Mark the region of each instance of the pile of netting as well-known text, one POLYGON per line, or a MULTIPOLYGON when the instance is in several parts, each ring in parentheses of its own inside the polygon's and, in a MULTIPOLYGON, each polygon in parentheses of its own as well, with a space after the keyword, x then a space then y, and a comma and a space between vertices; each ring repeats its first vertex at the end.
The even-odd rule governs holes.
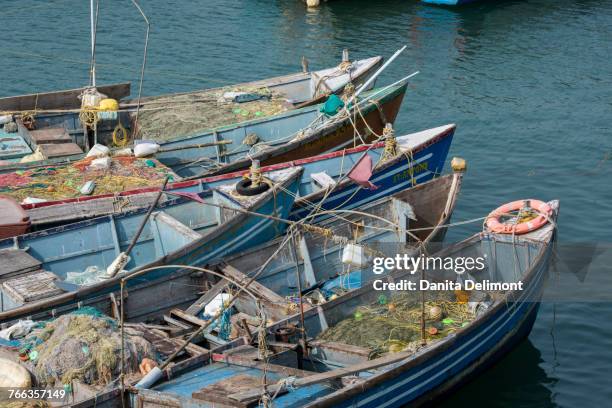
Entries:
MULTIPOLYGON (((334 341, 371 349, 370 359, 387 352, 395 352, 418 349, 422 342, 421 320, 422 316, 422 306, 419 295, 414 293, 398 293, 388 298, 382 294, 375 303, 358 307, 351 316, 330 327, 319 336, 320 340, 334 341)), ((442 292, 433 292, 426 296, 425 307, 426 339, 427 343, 442 339, 451 333, 473 321, 476 316, 467 301, 458 301, 456 296, 452 293, 442 292)))
POLYGON ((54 200, 79 197, 84 195, 81 190, 87 181, 93 181, 95 185, 92 194, 116 193, 132 189, 147 187, 160 187, 164 178, 169 175, 174 179, 179 179, 169 168, 154 159, 142 159, 131 156, 127 157, 114 157, 110 159, 110 164, 102 168, 92 163, 96 158, 90 157, 67 165, 55 167, 51 166, 36 168, 29 170, 20 170, 10 173, 0 174, 0 194, 7 195, 21 201, 27 197, 48 200, 54 200))
POLYGON ((41 400, 37 401, 25 401, 3 402, 0 401, 0 408, 46 408, 52 406, 46 401, 41 400))
MULTIPOLYGON (((33 330, 24 340, 19 354, 27 358, 26 364, 34 375, 39 386, 52 387, 70 383, 75 380, 92 385, 106 385, 118 377, 121 371, 121 342, 120 332, 115 321, 91 308, 83 308, 78 311, 45 323, 40 328, 33 330)), ((156 360, 156 352, 152 344, 143 337, 143 333, 131 328, 125 328, 125 348, 126 374, 139 372, 138 366, 144 357, 156 360)))
POLYGON ((191 134, 198 131, 209 130, 250 120, 275 115, 288 109, 289 105, 283 96, 266 88, 244 87, 234 87, 211 90, 197 93, 182 94, 155 98, 144 103, 139 111, 138 122, 139 136, 145 139, 160 141, 191 134), (248 94, 244 102, 237 102, 230 97, 235 94, 248 94))

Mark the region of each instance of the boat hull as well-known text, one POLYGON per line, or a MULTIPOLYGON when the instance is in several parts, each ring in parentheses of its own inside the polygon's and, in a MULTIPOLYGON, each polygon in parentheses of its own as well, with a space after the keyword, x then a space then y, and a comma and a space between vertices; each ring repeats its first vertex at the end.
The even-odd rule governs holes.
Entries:
MULTIPOLYGON (((136 278, 126 280, 125 289, 130 293, 125 302, 126 318, 131 319, 144 318, 149 315, 158 315, 161 311, 196 300, 201 283, 192 271, 168 266, 166 265, 200 265, 245 250, 274 238, 283 233, 287 224, 254 214, 242 213, 231 218, 213 231, 167 255, 159 257, 129 271, 129 274, 141 274, 136 278), (143 273, 139 273, 144 269, 161 266, 162 268, 143 273)), ((107 313, 112 313, 109 295, 112 291, 119 296, 121 275, 112 279, 41 301, 30 303, 12 310, 0 312, 0 323, 7 323, 29 316, 36 319, 44 318, 87 305, 94 306, 107 313)), ((289 180, 285 181, 282 191, 266 193, 269 197, 249 211, 286 219, 292 206, 299 182, 299 171, 295 171, 289 180)), ((83 229, 88 227, 100 234, 101 228, 108 223, 108 219, 104 217, 53 229, 34 233, 24 237, 43 240, 42 245, 58 245, 52 239, 53 232, 64 233, 64 229, 74 231, 74 240, 78 243, 82 239, 83 229)), ((125 225, 133 228, 138 225, 139 219, 127 219, 125 225)), ((9 240, 0 241, 0 248, 9 248, 13 241, 9 240)), ((144 257, 135 246, 133 258, 144 257)), ((18 237, 15 242, 24 245, 23 237, 18 237)), ((106 237, 97 237, 106 243, 110 239, 106 237)), ((76 270, 62 266, 61 270, 76 270)), ((121 225, 118 229, 119 234, 123 234, 121 225)), ((65 234, 64 239, 70 239, 70 234, 65 234)), ((115 228, 115 220, 111 220, 111 225, 115 228)), ((164 245, 171 244, 164 240, 164 245)))
MULTIPOLYGON (((290 216, 291 220, 299 220, 307 217, 312 210, 312 206, 305 203, 313 203, 322 210, 342 209, 346 210, 353 209, 380 198, 385 197, 427 181, 442 173, 444 165, 452 140, 454 129, 450 129, 429 145, 413 153, 412 158, 406 154, 400 155, 398 159, 374 169, 373 174, 370 180, 377 188, 376 190, 368 190, 353 182, 344 183, 326 197, 324 191, 304 197, 296 201, 290 216)), ((315 219, 319 221, 327 217, 323 214, 315 219)), ((371 155, 375 164, 375 158, 371 155)))
MULTIPOLYGON (((455 125, 448 125, 417 133, 399 137, 398 140, 418 138, 420 134, 429 132, 431 136, 423 139, 423 143, 414 143, 412 150, 412 159, 405 153, 373 168, 372 180, 379 188, 375 191, 367 190, 348 180, 335 188, 323 201, 324 191, 316 192, 311 179, 313 174, 323 172, 335 178, 344 173, 353 166, 366 151, 374 163, 380 162, 384 149, 384 143, 378 143, 370 149, 364 146, 339 152, 262 167, 263 172, 298 166, 304 168, 299 189, 299 197, 295 202, 290 214, 290 219, 295 220, 305 217, 310 211, 307 202, 320 204, 325 210, 340 207, 350 209, 407 188, 413 185, 427 181, 441 173, 455 132, 455 125)), ((36 229, 77 221, 82 219, 128 211, 144 205, 154 199, 156 189, 148 188, 123 192, 116 195, 111 194, 24 205, 32 222, 36 229)), ((169 186, 168 191, 199 193, 224 183, 234 182, 243 177, 244 171, 229 174, 175 183, 169 186)))
POLYGON ((517 300, 501 306, 497 312, 489 315, 487 319, 472 327, 469 334, 452 340, 446 348, 434 356, 422 359, 419 365, 400 365, 379 375, 374 384, 366 382, 339 395, 332 398, 325 398, 305 406, 310 407, 369 407, 373 408, 415 406, 427 404, 446 395, 451 391, 494 363, 510 351, 529 334, 533 326, 539 307, 539 302, 533 300, 541 297, 544 282, 548 273, 548 265, 551 254, 552 242, 548 247, 530 279, 525 282, 527 289, 519 294, 517 300))
MULTIPOLYGON (((292 103, 289 107, 290 111, 312 106, 324 102, 330 93, 340 94, 348 82, 358 87, 365 83, 376 71, 382 63, 382 56, 353 61, 353 73, 343 72, 341 76, 334 75, 323 82, 327 85, 323 89, 319 89, 321 82, 312 90, 314 78, 323 78, 339 69, 338 67, 329 68, 318 71, 309 71, 233 85, 238 88, 265 88, 281 94, 292 103)), ((35 118, 35 129, 64 128, 70 136, 73 142, 83 149, 88 145, 79 115, 81 104, 79 96, 86 88, 0 98, 0 110, 20 112, 37 111, 35 118)), ((110 146, 113 142, 113 134, 118 120, 125 129, 132 129, 139 100, 123 100, 130 92, 130 83, 98 87, 99 91, 111 98, 122 101, 124 109, 118 113, 116 119, 100 121, 97 125, 97 141, 110 146)), ((57 165, 82 159, 85 154, 64 151, 61 157, 53 157, 46 160, 23 164, 18 162, 19 158, 7 160, 15 164, 0 166, 0 172, 6 172, 46 165, 57 165)), ((157 141, 162 145, 171 147, 183 145, 182 140, 189 140, 193 143, 206 143, 217 138, 212 137, 212 132, 229 126, 216 126, 200 132, 199 138, 204 138, 204 142, 194 142, 194 134, 172 135, 173 140, 168 139, 157 141)), ((207 91, 221 91, 228 88, 222 87, 183 93, 145 97, 140 99, 140 103, 145 104, 163 98, 192 95, 207 91)), ((36 144, 23 124, 18 120, 20 132, 29 146, 35 149, 36 144)), ((260 121, 247 121, 235 125, 236 133, 260 121)), ((215 157, 215 148, 206 149, 206 157, 215 157)), ((309 122, 309 118, 303 118, 304 126, 309 122)), ((375 84, 369 83, 368 91, 375 84)), ((228 157, 226 162, 230 162, 234 159, 228 157)), ((203 156, 201 151, 197 157, 203 156)), ((25 152, 20 157, 31 152, 25 152)))

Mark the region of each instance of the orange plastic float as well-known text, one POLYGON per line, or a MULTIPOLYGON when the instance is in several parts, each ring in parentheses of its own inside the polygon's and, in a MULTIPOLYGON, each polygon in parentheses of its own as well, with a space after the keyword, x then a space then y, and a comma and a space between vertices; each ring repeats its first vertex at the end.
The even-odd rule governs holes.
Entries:
POLYGON ((533 199, 519 200, 502 205, 490 213, 486 220, 486 226, 492 232, 502 234, 513 234, 518 235, 527 233, 538 229, 547 223, 553 212, 552 208, 546 203, 542 201, 533 199), (514 223, 506 223, 501 221, 501 216, 506 216, 515 211, 519 211, 519 217, 521 212, 525 213, 531 211, 537 213, 535 217, 522 222, 514 223))

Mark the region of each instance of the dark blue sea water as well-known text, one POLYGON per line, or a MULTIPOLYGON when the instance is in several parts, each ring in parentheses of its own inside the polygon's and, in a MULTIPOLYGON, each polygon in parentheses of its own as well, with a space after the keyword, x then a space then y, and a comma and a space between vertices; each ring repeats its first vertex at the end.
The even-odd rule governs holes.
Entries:
MULTIPOLYGON (((305 54, 313 68, 338 64, 343 48, 350 48, 353 57, 388 56, 405 43, 409 49, 381 78, 380 85, 420 69, 421 73, 412 83, 396 125, 397 132, 408 132, 452 122, 459 124, 451 154, 467 158, 469 169, 454 220, 481 217, 503 202, 525 197, 562 200, 558 239, 562 242, 612 242, 612 2, 601 0, 554 0, 490 1, 458 9, 428 7, 413 0, 335 0, 309 12, 299 0, 173 0, 141 0, 152 23, 148 63, 143 90, 145 94, 183 91, 262 78, 300 70, 300 57, 305 54)), ((541 407, 609 406, 612 396, 612 304, 597 302, 544 302, 530 338, 488 372, 449 398, 446 406, 541 407)), ((89 58, 89 2, 82 0, 1 0, 0 5, 0 96, 82 86, 87 83, 89 58)), ((139 13, 125 0, 102 0, 98 34, 98 83, 138 80, 145 29, 139 13)), ((480 229, 478 224, 454 229, 448 238, 457 240, 480 229)), ((610 265, 600 261, 599 266, 611 272, 610 265)))

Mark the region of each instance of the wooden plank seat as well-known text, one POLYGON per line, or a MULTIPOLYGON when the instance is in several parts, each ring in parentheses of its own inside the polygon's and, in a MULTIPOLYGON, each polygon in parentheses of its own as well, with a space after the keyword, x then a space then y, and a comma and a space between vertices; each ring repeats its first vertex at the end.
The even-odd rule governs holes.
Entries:
POLYGON ((72 143, 73 141, 65 127, 51 127, 38 130, 30 130, 30 138, 36 145, 47 144, 57 144, 72 143))
POLYGON ((3 250, 0 250, 0 281, 6 279, 39 269, 41 268, 41 262, 30 255, 25 251, 17 249, 7 249, 3 250))
POLYGON ((63 293, 53 282, 59 278, 55 274, 41 269, 35 271, 22 274, 4 281, 2 285, 2 310, 9 310, 21 306, 27 303, 32 302, 50 297, 63 293))
POLYGON ((38 147, 43 155, 47 158, 50 158, 66 156, 78 154, 82 154, 83 152, 81 148, 75 143, 62 143, 60 144, 47 143, 43 144, 39 144, 38 147))
POLYGON ((315 340, 308 343, 311 348, 311 352, 310 353, 318 359, 332 361, 344 365, 351 365, 363 362, 368 361, 371 353, 370 349, 339 342, 326 341, 320 340, 315 340))
POLYGON ((235 407, 246 407, 249 405, 228 398, 227 395, 237 392, 244 392, 254 388, 263 386, 263 382, 261 377, 248 374, 238 374, 206 386, 192 393, 192 398, 199 400, 210 402, 214 404, 218 404, 235 407))

